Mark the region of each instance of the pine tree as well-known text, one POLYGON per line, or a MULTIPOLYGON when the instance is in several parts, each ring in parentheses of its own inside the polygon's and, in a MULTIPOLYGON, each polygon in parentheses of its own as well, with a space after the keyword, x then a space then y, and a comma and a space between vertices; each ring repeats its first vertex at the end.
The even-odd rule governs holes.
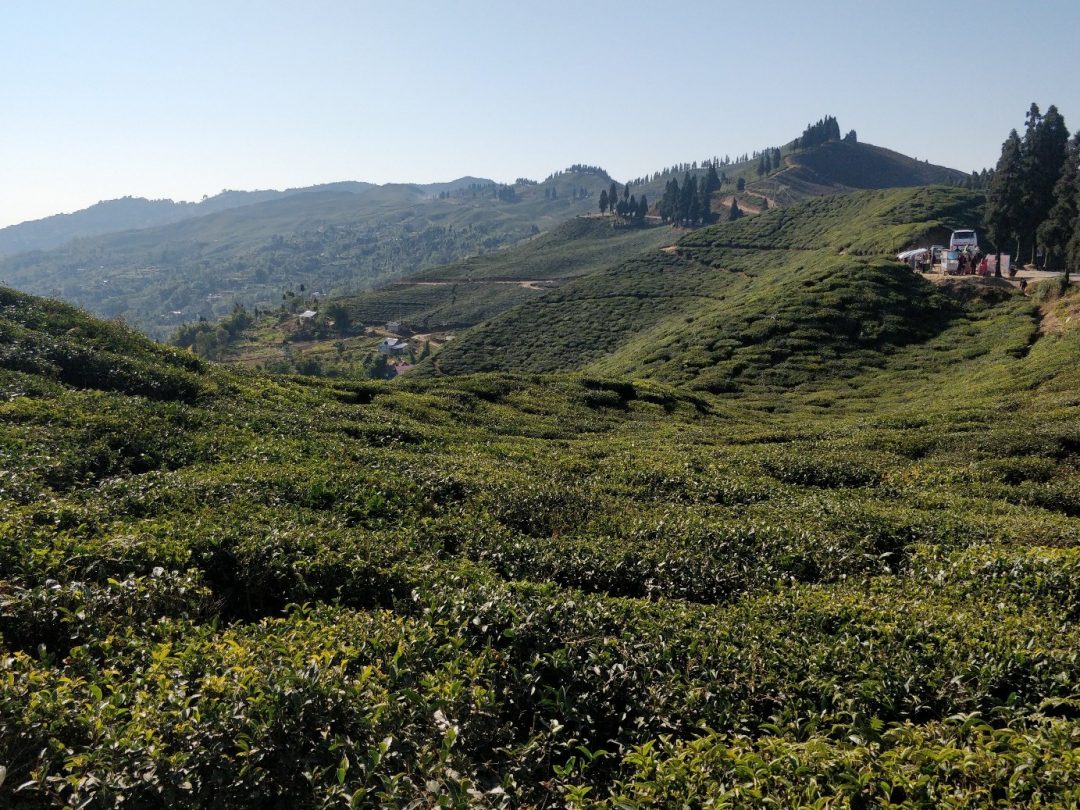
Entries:
POLYGON ((711 208, 711 193, 708 189, 709 185, 706 178, 700 185, 700 194, 699 211, 702 224, 710 224, 713 220, 713 216, 711 208))
POLYGON ((1032 104, 1028 114, 1027 126, 1022 146, 1023 172, 1023 215, 1021 221, 1021 238, 1024 246, 1030 248, 1032 257, 1035 251, 1037 228, 1047 219, 1054 200, 1054 190, 1064 164, 1069 136, 1064 120, 1053 104, 1049 107, 1045 116, 1040 116, 1037 104, 1032 104))
POLYGON ((745 190, 746 182, 744 178, 740 177, 737 182, 737 191, 742 192, 745 190))
POLYGON ((673 221, 677 219, 678 215, 678 208, 681 195, 679 187, 676 179, 672 179, 666 185, 665 192, 660 205, 660 210, 661 216, 664 221, 673 221))
POLYGON ((731 206, 728 213, 728 221, 732 221, 736 220, 742 216, 742 213, 738 206, 737 201, 733 198, 731 206))
POLYGON ((989 188, 985 218, 985 224, 991 241, 996 245, 999 257, 1006 242, 1019 239, 1023 215, 1023 165, 1021 143, 1017 130, 1013 129, 1002 146, 1001 155, 995 169, 989 188))
POLYGON ((688 170, 684 177, 684 181, 679 198, 677 219, 683 223, 688 223, 690 217, 691 201, 696 195, 696 178, 692 178, 688 170), (690 187, 693 182, 693 188, 690 187))
POLYGON ((710 196, 720 188, 722 181, 716 170, 714 165, 709 168, 704 179, 704 186, 706 194, 710 196))
POLYGON ((1060 175, 1054 189, 1052 206, 1046 219, 1039 226, 1037 232, 1037 241, 1046 249, 1047 269, 1057 269, 1064 264, 1066 284, 1070 279, 1071 264, 1066 259, 1067 250, 1078 215, 1078 199, 1080 192, 1080 131, 1078 131, 1069 144, 1060 175))
POLYGON ((608 191, 609 206, 613 213, 618 199, 618 186, 616 182, 612 181, 608 191))
POLYGON ((697 188, 696 176, 691 181, 691 189, 688 209, 687 214, 687 218, 691 224, 695 224, 702 220, 702 214, 701 199, 697 188))
POLYGON ((609 205, 609 201, 608 194, 607 190, 602 190, 599 200, 599 209, 602 214, 606 213, 609 205))
POLYGON ((643 223, 648 212, 648 204, 646 195, 643 194, 638 203, 637 219, 639 223, 643 223))

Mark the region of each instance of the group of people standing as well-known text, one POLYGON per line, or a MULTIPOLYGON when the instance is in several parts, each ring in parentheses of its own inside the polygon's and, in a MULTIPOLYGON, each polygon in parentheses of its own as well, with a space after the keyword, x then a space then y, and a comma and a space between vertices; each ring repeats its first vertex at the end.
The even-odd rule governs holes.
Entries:
MULTIPOLYGON (((993 270, 990 267, 990 257, 983 254, 978 250, 971 251, 965 248, 960 251, 958 267, 957 271, 959 275, 977 275, 984 276, 993 274, 993 270)), ((996 264, 996 256, 994 260, 996 264)))

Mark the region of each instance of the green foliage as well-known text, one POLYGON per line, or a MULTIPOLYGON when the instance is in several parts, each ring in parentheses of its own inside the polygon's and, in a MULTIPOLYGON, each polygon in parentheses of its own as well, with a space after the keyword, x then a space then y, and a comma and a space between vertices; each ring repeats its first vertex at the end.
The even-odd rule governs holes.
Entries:
POLYGON ((815 123, 808 125, 800 138, 796 139, 793 145, 797 150, 811 147, 831 141, 840 141, 840 130, 836 117, 827 115, 815 123))
MULTIPOLYGON (((1039 335, 1033 303, 1005 288, 961 280, 934 290, 875 251, 939 218, 905 219, 936 199, 962 211, 977 200, 956 190, 864 195, 846 211, 877 231, 846 231, 831 200, 810 204, 823 218, 773 231, 782 210, 691 234, 674 251, 651 254, 559 289, 551 309, 575 325, 581 299, 601 334, 634 335, 638 324, 618 321, 625 298, 664 339, 685 336, 684 359, 705 358, 697 370, 659 358, 643 380, 603 367, 573 376, 498 374, 374 381, 274 377, 215 366, 64 306, 5 291, 1 323, 7 349, 0 376, 0 802, 17 806, 259 807, 552 806, 1068 806, 1077 802, 1080 731, 1080 429, 1080 352, 1073 332, 1039 335), (701 381, 733 358, 761 379, 727 370, 738 395, 672 385, 664 379, 701 381), (66 358, 110 358, 108 367, 77 371, 66 358)), ((1076 295, 1064 290, 1055 304, 1074 307, 1076 295)))
POLYGON ((164 400, 193 400, 202 389, 198 374, 201 367, 197 359, 158 346, 121 323, 106 323, 96 320, 69 306, 24 295, 7 288, 0 288, 0 368, 29 373, 75 387, 120 392, 164 400))

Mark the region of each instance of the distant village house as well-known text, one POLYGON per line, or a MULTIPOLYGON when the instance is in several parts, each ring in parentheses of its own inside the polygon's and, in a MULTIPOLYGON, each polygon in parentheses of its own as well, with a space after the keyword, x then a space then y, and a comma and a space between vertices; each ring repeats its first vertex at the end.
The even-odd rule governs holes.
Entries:
POLYGON ((389 337, 379 343, 378 348, 379 352, 383 354, 392 355, 400 354, 408 351, 410 346, 408 341, 389 337))

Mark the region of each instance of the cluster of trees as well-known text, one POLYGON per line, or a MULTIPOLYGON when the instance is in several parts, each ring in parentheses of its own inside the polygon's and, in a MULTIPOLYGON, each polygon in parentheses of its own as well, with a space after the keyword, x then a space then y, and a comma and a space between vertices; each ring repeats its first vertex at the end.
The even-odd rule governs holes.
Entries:
POLYGON ((1045 251, 1047 269, 1069 270, 1080 268, 1080 130, 1071 140, 1064 119, 1053 104, 1044 116, 1033 102, 1026 116, 1025 132, 1022 138, 1014 128, 1003 144, 1000 158, 990 180, 985 223, 990 240, 1001 250, 1007 245, 1015 246, 1016 261, 1034 261, 1038 249, 1045 251))
POLYGON ((584 164, 573 164, 566 169, 552 173, 546 178, 545 182, 549 182, 558 179, 567 174, 582 174, 595 176, 608 181, 612 179, 608 173, 601 167, 584 164))
POLYGON ((189 349, 201 357, 209 359, 218 359, 225 351, 247 328, 253 324, 258 313, 254 317, 242 304, 236 303, 230 314, 213 325, 203 316, 197 322, 182 324, 170 338, 170 343, 181 348, 189 349))
MULTIPOLYGON (((836 117, 827 115, 816 123, 808 125, 800 137, 794 140, 794 148, 801 149, 810 147, 828 142, 841 140, 840 130, 836 117)), ((854 131, 849 133, 849 137, 854 140, 854 131)))
POLYGON ((711 208, 712 193, 720 189, 724 179, 717 171, 715 166, 710 165, 700 184, 697 176, 687 171, 681 187, 675 178, 666 183, 664 195, 659 205, 659 212, 663 221, 689 226, 714 222, 715 218, 711 208))
POLYGON ((614 216, 642 225, 648 210, 648 204, 647 197, 643 194, 639 200, 630 192, 631 184, 627 183, 623 189, 621 197, 616 183, 612 182, 610 189, 602 191, 599 200, 599 208, 602 214, 610 211, 614 216))
POLYGON ((762 177, 780 169, 783 165, 782 155, 780 148, 768 148, 758 155, 757 176, 762 177))
POLYGON ((497 199, 503 202, 517 202, 521 199, 516 190, 516 185, 537 185, 536 181, 529 180, 525 178, 518 178, 513 185, 490 183, 486 184, 474 183, 447 191, 443 191, 438 194, 438 199, 443 200, 454 198, 465 198, 474 199, 489 196, 493 199, 497 199))
POLYGON ((951 181, 950 185, 971 190, 982 190, 988 188, 993 175, 993 171, 985 168, 980 171, 973 171, 968 175, 962 179, 951 181))
MULTIPOLYGON (((571 198, 576 201, 580 199, 583 200, 591 196, 590 192, 584 186, 576 186, 571 189, 571 198)), ((558 189, 555 185, 545 188, 544 196, 546 200, 555 200, 559 199, 558 189)))
POLYGON ((495 187, 495 183, 471 183, 466 186, 461 186, 449 191, 443 191, 438 194, 438 199, 442 200, 454 198, 468 198, 475 199, 482 195, 490 193, 495 187))

